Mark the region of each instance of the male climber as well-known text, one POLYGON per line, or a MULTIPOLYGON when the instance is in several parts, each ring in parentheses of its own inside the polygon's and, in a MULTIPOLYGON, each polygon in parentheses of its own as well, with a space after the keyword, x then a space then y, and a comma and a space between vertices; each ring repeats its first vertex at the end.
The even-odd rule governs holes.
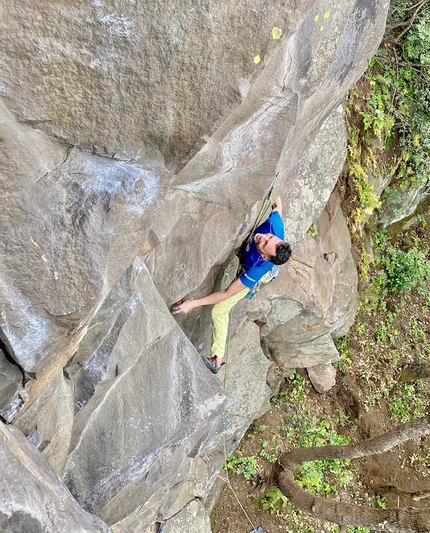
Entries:
POLYGON ((208 296, 193 300, 185 300, 174 307, 174 312, 186 314, 196 307, 215 304, 212 310, 212 340, 210 352, 210 357, 203 357, 203 363, 215 374, 219 371, 223 363, 228 332, 229 313, 233 306, 257 287, 261 283, 266 283, 270 281, 277 275, 280 265, 286 263, 291 255, 291 246, 284 240, 284 226, 282 218, 282 203, 279 196, 272 206, 271 213, 267 220, 257 227, 240 260, 242 274, 230 284, 226 290, 212 293, 208 296))

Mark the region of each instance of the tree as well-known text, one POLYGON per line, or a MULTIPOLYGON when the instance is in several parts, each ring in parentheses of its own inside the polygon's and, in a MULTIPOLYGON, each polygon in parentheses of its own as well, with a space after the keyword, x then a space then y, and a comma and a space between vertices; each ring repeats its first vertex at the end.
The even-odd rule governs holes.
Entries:
POLYGON ((430 415, 399 426, 380 436, 365 440, 357 444, 344 446, 329 446, 305 448, 297 448, 282 454, 279 461, 281 468, 278 473, 277 478, 278 486, 281 491, 295 506, 304 511, 312 514, 318 518, 336 523, 342 526, 358 526, 367 527, 375 531, 381 531, 397 533, 428 533, 430 529, 430 512, 412 509, 405 510, 397 509, 375 509, 353 504, 342 503, 310 494, 296 483, 294 479, 294 472, 302 462, 333 459, 353 459, 383 453, 406 441, 430 434, 430 415))

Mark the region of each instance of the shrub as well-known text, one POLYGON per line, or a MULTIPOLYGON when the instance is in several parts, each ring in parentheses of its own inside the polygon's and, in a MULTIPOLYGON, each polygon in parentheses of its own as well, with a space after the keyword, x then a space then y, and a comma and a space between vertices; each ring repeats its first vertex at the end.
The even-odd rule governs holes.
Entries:
POLYGON ((380 261, 384 268, 387 276, 387 281, 393 291, 400 293, 408 291, 415 287, 419 289, 425 289, 425 282, 430 276, 430 263, 422 252, 415 248, 412 248, 405 252, 389 245, 380 261))

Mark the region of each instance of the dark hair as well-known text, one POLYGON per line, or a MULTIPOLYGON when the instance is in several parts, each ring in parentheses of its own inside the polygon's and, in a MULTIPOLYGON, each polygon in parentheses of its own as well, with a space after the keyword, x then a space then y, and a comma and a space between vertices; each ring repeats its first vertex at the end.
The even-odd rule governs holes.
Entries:
POLYGON ((286 263, 290 259, 292 251, 290 245, 286 242, 282 242, 277 244, 276 249, 276 256, 269 256, 269 261, 276 265, 281 265, 286 263))

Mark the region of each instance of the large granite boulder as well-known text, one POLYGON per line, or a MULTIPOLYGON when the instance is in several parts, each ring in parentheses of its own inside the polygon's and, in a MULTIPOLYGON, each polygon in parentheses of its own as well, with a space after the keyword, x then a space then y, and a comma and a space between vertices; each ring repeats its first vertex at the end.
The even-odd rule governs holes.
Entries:
POLYGON ((155 288, 146 267, 140 260, 136 260, 116 286, 110 296, 116 307, 102 308, 89 327, 91 335, 87 343, 83 342, 68 370, 68 375, 75 381, 75 419, 68 458, 63 475, 65 482, 82 506, 101 517, 110 524, 121 521, 130 514, 137 515, 144 501, 153 501, 144 510, 147 526, 158 517, 160 507, 172 496, 172 485, 179 487, 180 481, 189 471, 192 457, 200 454, 207 444, 207 436, 229 402, 217 379, 208 372, 197 353, 177 325, 155 288))
POLYGON ((218 4, 148 3, 95 0, 89 4, 19 0, 1 12, 0 57, 3 69, 0 116, 1 182, 5 200, 0 219, 0 343, 15 371, 7 370, 11 386, 3 395, 2 411, 49 460, 83 508, 100 516, 116 532, 174 530, 202 509, 194 500, 207 501, 225 456, 240 439, 250 422, 267 408, 270 390, 265 378, 270 366, 260 347, 261 340, 284 358, 278 363, 307 365, 334 359, 332 337, 344 333, 352 319, 355 280, 339 210, 328 210, 318 222, 316 239, 304 234, 322 212, 335 183, 344 147, 339 106, 353 83, 359 78, 382 37, 388 3, 352 0, 330 5, 323 1, 290 2, 243 0, 218 4), (284 198, 287 239, 296 246, 291 263, 256 304, 239 307, 234 319, 227 376, 209 374, 184 331, 192 338, 202 315, 176 322, 166 306, 190 293, 209 292, 217 271, 249 229, 277 172, 275 192, 284 198), (338 128, 340 141, 328 134, 338 128))
POLYGON ((1 313, 0 339, 27 378, 38 378, 27 382, 26 389, 32 403, 59 373, 76 350, 92 317, 112 287, 134 259, 148 234, 156 203, 167 184, 153 168, 118 161, 82 152, 75 148, 66 150, 64 145, 53 142, 43 133, 17 123, 9 112, 1 105, 2 149, 7 156, 6 164, 0 169, 0 178, 5 190, 5 201, 0 220, 2 238, 0 244, 2 252, 0 256, 2 290, 0 295, 1 313))
POLYGON ((387 189, 385 197, 380 211, 377 216, 377 221, 380 226, 385 227, 393 226, 395 230, 393 234, 399 233, 417 222, 414 218, 415 213, 425 213, 429 204, 430 188, 428 183, 415 184, 411 182, 403 187, 394 187, 390 190, 387 189))
POLYGON ((15 427, 8 427, 0 422, 0 453, 2 468, 2 481, 0 485, 0 530, 4 533, 56 533, 60 532, 87 533, 109 533, 110 529, 98 518, 84 511, 64 486, 52 468, 50 464, 36 448, 28 442, 24 435, 15 427))
MULTIPOLYGON (((253 82, 244 100, 229 116, 201 150, 175 177, 163 206, 155 220, 153 229, 160 242, 147 259, 150 270, 167 302, 173 303, 201 284, 212 266, 222 264, 232 249, 240 243, 258 212, 259 204, 272 184, 275 174, 279 172, 275 193, 281 193, 287 200, 285 219, 288 239, 293 245, 303 237, 311 221, 316 219, 324 204, 317 175, 307 183, 297 172, 301 161, 324 122, 345 98, 350 87, 361 75, 381 38, 388 4, 348 1, 341 4, 334 4, 329 11, 323 2, 316 2, 293 37, 282 41, 253 82), (321 108, 321 99, 328 104, 321 108)), ((331 191, 329 187, 322 195, 327 199, 331 191)), ((330 148, 326 147, 325 157, 330 157, 330 148)))

